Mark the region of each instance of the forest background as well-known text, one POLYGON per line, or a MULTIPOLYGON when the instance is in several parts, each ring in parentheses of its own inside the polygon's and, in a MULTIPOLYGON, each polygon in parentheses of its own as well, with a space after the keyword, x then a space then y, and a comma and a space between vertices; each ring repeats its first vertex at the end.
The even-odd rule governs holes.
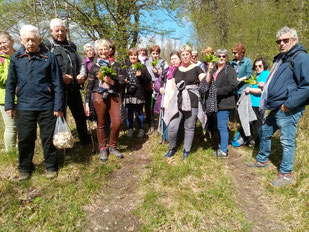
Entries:
MULTIPOLYGON (((70 31, 69 39, 75 42, 82 52, 82 45, 87 42, 94 41, 99 38, 109 38, 116 43, 118 60, 122 60, 126 55, 129 48, 134 47, 141 43, 142 39, 148 39, 148 44, 154 43, 157 35, 184 41, 199 50, 207 45, 216 49, 223 48, 230 50, 235 43, 242 42, 247 46, 247 55, 253 59, 262 55, 270 62, 277 51, 275 40, 276 31, 285 25, 296 29, 299 35, 299 40, 307 48, 309 44, 309 30, 308 26, 309 10, 309 2, 305 0, 263 0, 259 1, 245 0, 163 0, 159 1, 151 0, 101 0, 97 1, 91 0, 65 0, 61 1, 51 0, 1 0, 0 5, 0 29, 8 30, 17 37, 20 28, 25 24, 33 24, 39 28, 44 38, 49 36, 49 22, 51 18, 59 17, 67 20, 70 31), (192 25, 192 33, 185 36, 185 38, 173 37, 173 31, 161 26, 166 18, 151 15, 156 11, 161 11, 164 15, 169 17, 181 27, 192 25)), ((162 54, 165 58, 171 51, 177 49, 176 44, 169 40, 162 49, 162 54)))

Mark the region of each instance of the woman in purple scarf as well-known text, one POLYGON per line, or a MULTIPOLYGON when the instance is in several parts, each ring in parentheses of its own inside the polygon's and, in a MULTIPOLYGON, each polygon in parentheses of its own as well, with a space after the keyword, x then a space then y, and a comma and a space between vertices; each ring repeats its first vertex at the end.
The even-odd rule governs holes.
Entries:
POLYGON ((162 139, 160 143, 160 144, 165 143, 168 141, 168 128, 166 124, 164 123, 163 119, 164 113, 164 109, 168 107, 169 102, 171 99, 174 93, 174 89, 172 85, 173 73, 176 68, 180 65, 181 61, 179 53, 175 51, 170 54, 171 65, 163 71, 155 83, 154 86, 155 91, 159 93, 159 95, 155 104, 154 108, 154 112, 158 114, 160 114, 159 121, 159 130, 162 135, 162 139))

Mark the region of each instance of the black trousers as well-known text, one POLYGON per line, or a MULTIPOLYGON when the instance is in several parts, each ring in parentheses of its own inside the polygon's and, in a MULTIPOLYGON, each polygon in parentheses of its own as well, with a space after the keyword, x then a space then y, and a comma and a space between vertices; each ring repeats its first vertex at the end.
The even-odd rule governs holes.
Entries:
MULTIPOLYGON (((71 90, 67 90, 67 92, 65 95, 66 107, 68 106, 70 109, 76 124, 76 126, 80 141, 85 144, 89 144, 91 141, 90 137, 88 134, 87 129, 86 118, 85 114, 82 100, 81 95, 79 89, 73 89, 71 90)), ((65 116, 66 118, 66 114, 65 113, 65 116)), ((66 108, 65 111, 66 112, 66 108)))
POLYGON ((40 136, 42 144, 44 156, 44 160, 45 168, 50 171, 58 171, 58 160, 57 151, 52 142, 55 126, 56 120, 53 110, 37 111, 17 110, 17 118, 18 144, 18 153, 19 151, 18 160, 18 168, 20 173, 31 173, 34 169, 34 165, 32 161, 34 155, 35 141, 37 137, 37 124, 39 125, 40 131, 40 136))
POLYGON ((153 99, 153 102, 152 107, 151 107, 152 91, 145 91, 145 107, 146 119, 146 123, 148 123, 149 127, 154 127, 154 109, 155 99, 153 99))

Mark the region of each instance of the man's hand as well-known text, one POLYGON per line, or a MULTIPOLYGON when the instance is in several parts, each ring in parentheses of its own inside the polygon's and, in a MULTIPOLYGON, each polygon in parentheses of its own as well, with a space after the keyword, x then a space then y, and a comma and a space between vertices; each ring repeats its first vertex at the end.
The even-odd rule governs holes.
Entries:
POLYGON ((76 79, 77 79, 78 84, 83 84, 85 80, 84 76, 81 74, 79 74, 76 79))
POLYGON ((67 74, 64 74, 62 75, 63 81, 65 84, 70 84, 71 80, 72 82, 73 77, 72 76, 67 74))
POLYGON ((282 104, 280 108, 283 112, 290 112, 291 110, 283 104, 282 104))
POLYGON ((63 112, 59 111, 54 111, 54 116, 57 117, 63 117, 63 112))
POLYGON ((10 118, 14 118, 16 113, 15 110, 8 110, 6 111, 8 115, 10 118))

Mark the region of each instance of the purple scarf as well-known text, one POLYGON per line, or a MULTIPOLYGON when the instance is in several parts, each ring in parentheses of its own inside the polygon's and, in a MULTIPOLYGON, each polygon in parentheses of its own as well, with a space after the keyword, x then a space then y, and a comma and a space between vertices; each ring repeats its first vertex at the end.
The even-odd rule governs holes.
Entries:
POLYGON ((175 67, 171 65, 170 64, 167 76, 168 81, 169 80, 173 78, 173 72, 175 71, 176 67, 175 67))

